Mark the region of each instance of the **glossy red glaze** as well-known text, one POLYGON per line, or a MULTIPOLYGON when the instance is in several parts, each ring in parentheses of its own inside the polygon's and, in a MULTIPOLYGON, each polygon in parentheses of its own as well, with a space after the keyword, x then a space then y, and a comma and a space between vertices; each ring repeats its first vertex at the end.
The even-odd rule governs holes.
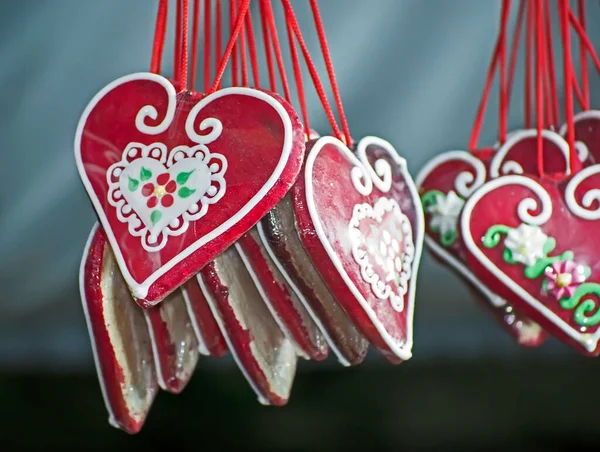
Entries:
POLYGON ((256 230, 253 229, 241 237, 237 243, 252 273, 257 280, 256 282, 263 292, 272 312, 278 323, 291 341, 298 347, 299 353, 306 358, 319 361, 328 357, 328 347, 323 336, 300 301, 274 264, 261 243, 256 230))
MULTIPOLYGON (((546 335, 539 326, 512 305, 489 290, 472 272, 466 263, 466 249, 460 230, 460 212, 454 220, 456 239, 450 244, 442 242, 441 230, 435 231, 430 227, 433 217, 425 205, 426 237, 425 244, 437 261, 447 266, 468 285, 470 291, 480 306, 491 314, 501 327, 523 346, 536 347, 544 342, 546 335)), ((423 197, 435 190, 447 195, 451 190, 463 199, 468 198, 471 192, 489 178, 489 167, 493 152, 471 154, 465 151, 452 151, 438 156, 422 170, 417 179, 419 194, 423 197), (468 174, 470 181, 461 188, 460 177, 468 174), (482 166, 476 166, 473 162, 481 162, 482 166)), ((518 160, 520 153, 516 151, 508 151, 512 159, 524 164, 526 169, 531 162, 518 160)))
POLYGON ((201 290, 196 276, 188 280, 181 288, 185 298, 189 314, 199 343, 206 347, 206 353, 211 356, 216 357, 221 357, 227 354, 228 350, 225 340, 211 311, 207 301, 201 290))
POLYGON ((364 138, 358 145, 358 154, 365 149, 364 167, 346 146, 330 137, 307 143, 307 157, 302 175, 292 189, 294 213, 300 238, 315 267, 336 299, 361 332, 392 364, 410 358, 413 338, 412 329, 415 285, 423 238, 423 216, 416 189, 406 169, 406 163, 389 144, 378 139, 364 138), (391 296, 378 296, 372 283, 368 283, 365 273, 370 269, 361 267, 357 253, 361 254, 379 282, 394 294, 400 294, 395 308, 391 296), (371 190, 361 193, 354 180, 355 173, 361 176, 361 184, 372 184, 371 190), (375 218, 358 216, 358 212, 367 212, 367 208, 374 212, 375 218), (391 272, 379 263, 380 257, 385 263, 392 262, 391 272), (391 244, 387 244, 386 237, 393 241, 396 254, 391 255, 391 244), (377 214, 379 205, 392 206, 389 211, 382 208, 381 214, 377 214), (390 184, 383 188, 387 176, 390 184), (398 263, 394 270, 395 255, 398 263))
POLYGON ((120 275, 102 228, 95 228, 90 237, 86 253, 83 257, 81 273, 81 289, 82 301, 92 344, 97 372, 105 403, 109 412, 109 420, 112 425, 130 433, 136 433, 141 429, 158 389, 149 335, 142 310, 132 300, 120 275))
MULTIPOLYGON (((598 220, 585 219, 573 210, 565 194, 569 189, 569 179, 559 183, 545 180, 532 176, 507 176, 487 183, 474 193, 464 208, 461 227, 467 248, 467 263, 476 275, 491 289, 509 301, 553 335, 586 355, 597 356, 600 352, 597 341, 600 334, 598 309, 600 284, 600 241, 596 232, 598 220), (497 225, 517 228, 523 223, 538 226, 543 234, 556 242, 556 246, 544 252, 548 256, 557 258, 551 261, 540 260, 538 273, 526 273, 526 265, 520 262, 511 263, 505 259, 507 246, 505 233, 498 233, 496 246, 486 246, 483 239, 490 227, 497 225), (573 301, 571 306, 549 290, 544 289, 544 281, 550 279, 544 272, 551 264, 572 261, 579 265, 588 267, 591 273, 582 285, 573 287, 592 288, 585 295, 573 301), (521 211, 526 211, 534 218, 527 218, 518 210, 521 204, 521 211), (577 322, 578 315, 584 319, 584 323, 577 322), (572 256, 564 255, 571 251, 572 256)), ((574 198, 581 208, 584 195, 600 185, 600 166, 596 165, 585 169, 597 172, 574 184, 574 198)), ((530 239, 527 246, 533 246, 530 239)), ((583 174, 574 176, 579 179, 583 174)), ((594 211, 587 207, 588 212, 594 211)))
MULTIPOLYGON (((111 83, 92 100, 81 118, 75 142, 75 153, 81 177, 99 215, 126 281, 140 304, 145 308, 158 303, 246 232, 283 197, 297 177, 304 155, 304 130, 292 107, 277 95, 247 88, 227 88, 204 98, 194 93, 175 94, 173 86, 166 78, 152 74, 134 74, 111 83), (176 216, 180 210, 166 210, 150 221, 150 212, 140 214, 150 201, 140 200, 131 204, 132 197, 139 197, 137 179, 132 182, 130 172, 149 161, 155 172, 175 170, 177 152, 184 156, 185 165, 206 158, 206 164, 197 171, 211 172, 209 190, 201 184, 209 180, 202 172, 192 193, 207 191, 185 211, 188 193, 180 195, 184 212, 176 216), (154 222, 166 221, 173 217, 171 221, 152 230, 154 222), (127 182, 120 177, 129 176, 132 184, 127 192, 127 182), (220 175, 224 181, 216 181, 215 174, 220 175)), ((157 197, 171 195, 157 184, 154 193, 157 197)))

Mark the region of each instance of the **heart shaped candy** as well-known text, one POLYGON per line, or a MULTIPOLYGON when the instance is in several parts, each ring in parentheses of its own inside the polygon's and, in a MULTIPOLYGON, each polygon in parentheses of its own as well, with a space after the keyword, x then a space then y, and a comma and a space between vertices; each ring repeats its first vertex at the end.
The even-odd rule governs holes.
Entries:
POLYGON ((75 141, 75 155, 80 175, 106 233, 122 273, 135 298, 145 307, 158 303, 246 232, 278 202, 290 188, 300 169, 304 151, 303 128, 297 115, 289 104, 274 94, 247 88, 227 88, 201 98, 193 93, 178 94, 170 81, 156 74, 138 73, 117 79, 99 92, 85 109, 78 126, 75 141))
POLYGON ((488 182, 475 192, 465 204, 461 221, 461 230, 468 253, 467 261, 473 272, 493 290, 513 303, 549 332, 586 355, 597 356, 600 352, 598 341, 600 337, 600 312, 598 308, 600 292, 600 240, 595 232, 600 224, 599 194, 600 180, 600 165, 593 165, 582 170, 566 181, 560 182, 547 181, 534 176, 506 176, 488 182))
POLYGON ((257 229, 253 228, 236 242, 235 246, 247 269, 269 310, 288 339, 294 343, 300 357, 319 361, 324 360, 328 355, 328 346, 321 332, 300 300, 289 285, 269 255, 261 241, 257 229))
POLYGON ((324 137, 308 144, 309 151, 302 175, 292 189, 294 213, 300 238, 315 267, 332 294, 367 339, 393 363, 410 358, 413 339, 412 330, 415 288, 424 232, 423 214, 416 188, 406 168, 406 163, 388 142, 374 137, 367 137, 358 142, 356 156, 340 141, 332 137, 324 137))
POLYGON ((181 290, 177 289, 158 305, 144 311, 151 338, 154 357, 157 369, 158 385, 164 390, 174 393, 179 393, 185 388, 195 369, 199 357, 198 344, 181 290))
POLYGON ((198 274, 198 281, 235 361, 263 405, 285 405, 289 397, 295 374, 297 359, 295 346, 285 336, 270 313, 235 247, 231 247, 217 257, 198 274))
POLYGON ((80 272, 80 290, 83 308, 91 341, 95 364, 105 404, 109 413, 110 424, 129 433, 137 433, 141 428, 157 393, 158 388, 150 337, 142 310, 135 304, 120 273, 104 232, 97 224, 91 232, 83 255, 80 272))

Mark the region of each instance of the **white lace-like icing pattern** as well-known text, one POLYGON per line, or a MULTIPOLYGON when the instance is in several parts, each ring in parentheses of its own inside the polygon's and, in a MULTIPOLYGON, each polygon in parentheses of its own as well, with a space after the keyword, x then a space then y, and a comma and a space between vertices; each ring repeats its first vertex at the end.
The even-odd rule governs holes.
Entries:
POLYGON ((411 268, 415 253, 415 249, 412 238, 412 229, 409 219, 402 213, 398 204, 395 200, 383 197, 378 199, 374 206, 366 203, 354 205, 353 215, 349 224, 349 235, 351 240, 353 257, 360 267, 360 272, 363 280, 369 284, 376 297, 382 300, 389 299, 394 310, 402 312, 404 308, 404 297, 407 291, 408 282, 411 276, 411 268), (370 227, 371 234, 364 235, 365 226, 370 227))

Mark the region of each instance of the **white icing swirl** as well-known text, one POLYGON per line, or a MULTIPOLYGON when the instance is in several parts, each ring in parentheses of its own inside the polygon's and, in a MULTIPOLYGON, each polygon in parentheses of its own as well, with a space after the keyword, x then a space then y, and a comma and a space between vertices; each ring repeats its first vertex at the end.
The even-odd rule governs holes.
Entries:
POLYGON ((590 209, 590 208, 594 202, 600 203, 600 189, 595 188, 588 191, 584 194, 581 200, 581 206, 577 201, 575 197, 575 192, 578 186, 587 178, 596 174, 600 173, 600 164, 587 167, 576 174, 569 182, 565 189, 565 201, 569 209, 574 215, 587 220, 593 220, 600 219, 600 205, 595 209, 590 209))

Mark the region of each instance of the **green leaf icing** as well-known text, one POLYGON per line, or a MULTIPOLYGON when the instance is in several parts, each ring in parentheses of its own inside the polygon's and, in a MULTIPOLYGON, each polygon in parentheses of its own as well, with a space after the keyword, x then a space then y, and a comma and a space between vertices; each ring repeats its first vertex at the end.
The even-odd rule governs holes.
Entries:
POLYGON ((141 167, 140 174, 140 178, 142 181, 146 181, 150 179, 152 176, 152 172, 149 170, 143 167, 141 167))
POLYGON ((151 219, 153 225, 157 223, 161 218, 162 216, 162 212, 159 210, 155 210, 151 212, 150 220, 151 219))
POLYGON ((186 183, 191 175, 195 170, 194 169, 188 172, 181 172, 178 174, 176 178, 176 182, 180 185, 182 185, 186 183))
POLYGON ((196 190, 194 189, 190 189, 187 187, 181 187, 178 192, 178 194, 180 197, 185 199, 186 198, 192 195, 196 190))
POLYGON ((133 192, 137 189, 139 185, 139 181, 129 176, 128 179, 129 180, 128 187, 129 191, 133 192))

